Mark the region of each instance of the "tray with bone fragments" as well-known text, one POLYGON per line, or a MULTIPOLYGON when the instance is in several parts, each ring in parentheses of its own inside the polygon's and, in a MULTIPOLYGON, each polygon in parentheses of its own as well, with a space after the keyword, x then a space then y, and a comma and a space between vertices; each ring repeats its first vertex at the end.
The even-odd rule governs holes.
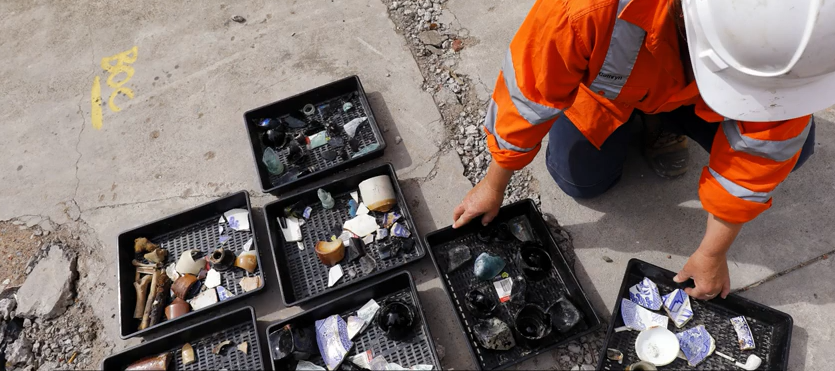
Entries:
POLYGON ((263 370, 264 366, 254 311, 250 306, 235 311, 217 316, 184 329, 138 345, 107 357, 103 360, 101 369, 106 370, 218 370, 222 369, 235 370, 263 370))
POLYGON ((124 339, 145 335, 197 314, 251 295, 263 288, 264 284, 257 244, 254 237, 249 195, 242 191, 177 214, 121 233, 117 244, 119 296, 120 336, 124 339))
POLYGON ((246 112, 244 117, 262 190, 266 193, 282 193, 300 184, 307 184, 339 171, 383 155, 386 145, 358 76, 351 76, 305 92, 246 112))
POLYGON ((334 290, 341 289, 418 260, 426 254, 392 165, 386 164, 360 172, 351 170, 319 188, 312 187, 265 205, 264 212, 283 300, 286 306, 298 305, 314 299, 334 290))
POLYGON ((408 272, 400 272, 359 288, 303 313, 271 324, 266 330, 272 370, 323 370, 327 369, 354 370, 441 370, 434 343, 427 324, 414 282, 408 272))
POLYGON ((481 370, 504 369, 551 350, 564 343, 594 331, 601 326, 601 321, 565 260, 541 215, 532 201, 528 199, 502 207, 496 218, 486 227, 475 221, 457 229, 449 227, 430 233, 425 238, 431 257, 451 300, 463 332, 467 334, 469 350, 481 370))
POLYGON ((778 369, 787 370, 793 321, 789 315, 733 294, 724 299, 719 298, 708 301, 692 299, 683 290, 689 285, 674 283, 674 272, 637 259, 631 259, 628 265, 615 306, 604 347, 599 358, 598 370, 647 369, 637 366, 650 364, 660 370, 774 370, 778 369))

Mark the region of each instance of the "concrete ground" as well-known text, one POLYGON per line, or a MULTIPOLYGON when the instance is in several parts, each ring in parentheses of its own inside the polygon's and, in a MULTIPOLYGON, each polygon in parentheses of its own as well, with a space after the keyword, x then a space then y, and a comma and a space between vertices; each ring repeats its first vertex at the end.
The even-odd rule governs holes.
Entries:
MULTIPOLYGON (((117 350, 134 342, 118 341, 115 277, 115 240, 121 231, 243 189, 248 190, 256 207, 275 199, 259 192, 242 116, 245 111, 349 75, 360 75, 389 146, 383 160, 393 162, 423 234, 450 224, 452 210, 470 187, 457 154, 445 148, 444 122, 430 94, 421 88, 423 78, 408 45, 389 19, 386 7, 380 0, 317 0, 172 3, 154 0, 113 3, 72 1, 0 2, 0 122, 5 130, 0 152, 0 220, 37 217, 77 227, 92 248, 88 260, 96 273, 80 280, 81 297, 99 304, 95 309, 117 350), (108 102, 113 90, 100 61, 136 47, 136 52, 122 56, 126 66, 111 82, 124 88, 109 107, 108 102), (100 123, 91 107, 91 93, 98 77, 104 104, 100 123), (243 25, 229 20, 235 14, 247 18, 243 25)), ((795 320, 790 367, 794 369, 828 369, 835 359, 832 353, 835 289, 825 283, 833 279, 831 258, 780 274, 835 250, 835 235, 832 231, 835 182, 835 144, 825 139, 835 136, 835 110, 818 113, 816 155, 775 192, 773 208, 746 227, 730 253, 733 287, 741 289, 767 279, 742 295, 790 313, 795 320)), ((599 312, 609 317, 627 260, 634 257, 677 271, 702 237, 705 217, 697 198, 697 170, 674 182, 655 179, 635 151, 620 184, 607 195, 590 201, 574 201, 554 187, 543 161, 544 150, 530 167, 541 188, 542 211, 553 213, 574 237, 578 275, 599 312)), ((533 1, 447 1, 444 12, 471 34, 456 71, 473 79, 481 99, 488 97, 507 45, 533 1)), ((445 368, 472 368, 464 340, 429 258, 411 267, 434 336, 446 349, 445 368)), ((267 289, 254 300, 260 327, 299 311, 279 304, 276 278, 268 277, 267 289)), ((553 361, 542 357, 521 368, 549 368, 553 361)), ((705 165, 708 155, 694 147, 694 165, 705 165)), ((262 236, 262 261, 271 261, 262 236)))

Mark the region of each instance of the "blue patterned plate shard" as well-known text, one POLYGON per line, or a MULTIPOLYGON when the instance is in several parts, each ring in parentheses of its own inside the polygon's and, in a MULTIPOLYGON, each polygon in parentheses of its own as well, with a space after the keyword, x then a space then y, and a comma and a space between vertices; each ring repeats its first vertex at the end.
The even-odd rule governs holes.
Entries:
POLYGON ((642 307, 627 299, 622 299, 621 308, 621 313, 625 326, 636 331, 642 331, 654 327, 658 327, 667 328, 668 318, 665 316, 654 313, 642 307))
POLYGON ((677 328, 681 328, 694 316, 689 298, 689 297, 682 289, 676 289, 671 293, 662 297, 664 308, 670 318, 677 328))
POLYGON ((755 344, 753 336, 749 326, 744 316, 740 316, 729 319, 734 328, 738 336, 738 340, 741 350, 751 350, 755 349, 755 344))
POLYGON ((629 289, 629 293, 631 301, 645 308, 652 310, 659 310, 662 305, 662 300, 657 285, 649 279, 645 277, 643 280, 629 289))
POLYGON ((715 348, 715 341, 702 324, 693 328, 684 331, 676 335, 679 341, 680 349, 685 356, 690 366, 695 367, 714 352, 715 348))

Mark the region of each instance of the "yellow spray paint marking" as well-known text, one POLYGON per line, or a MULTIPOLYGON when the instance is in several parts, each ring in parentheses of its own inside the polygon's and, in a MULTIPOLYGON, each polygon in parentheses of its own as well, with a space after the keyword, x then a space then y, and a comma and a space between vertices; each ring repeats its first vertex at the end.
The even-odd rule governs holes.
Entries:
POLYGON ((130 89, 125 87, 121 87, 114 91, 110 96, 108 103, 109 108, 114 112, 118 112, 121 111, 121 108, 115 105, 114 100, 117 94, 121 92, 125 95, 130 99, 133 99, 134 95, 133 91, 130 89))
POLYGON ((91 92, 91 119, 92 125, 96 130, 101 129, 102 125, 102 102, 100 80, 99 76, 96 76, 94 80, 91 92))
MULTIPOLYGON (((130 99, 134 99, 134 93, 132 89, 124 86, 133 76, 135 72, 134 68, 130 64, 134 63, 138 57, 138 46, 134 47, 126 51, 107 57, 101 59, 101 68, 109 73, 106 82, 107 86, 113 89, 108 100, 108 107, 113 112, 120 112, 121 108, 114 102, 116 98, 120 93, 130 99), (120 80, 116 78, 121 76, 124 73, 124 78, 120 80)), ((91 108, 92 124, 94 128, 100 129, 103 123, 102 112, 103 99, 102 101, 100 78, 96 75, 91 92, 91 108)))

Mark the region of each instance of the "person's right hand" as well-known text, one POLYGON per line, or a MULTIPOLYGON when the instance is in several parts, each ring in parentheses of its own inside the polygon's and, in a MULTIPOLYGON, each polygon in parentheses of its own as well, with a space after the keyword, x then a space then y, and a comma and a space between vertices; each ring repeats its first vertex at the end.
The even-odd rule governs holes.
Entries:
POLYGON ((481 224, 486 225, 495 218, 502 204, 504 194, 504 190, 499 190, 495 189, 488 183, 488 179, 485 177, 472 189, 467 194, 462 202, 454 209, 454 221, 453 228, 457 228, 466 224, 479 215, 483 215, 481 219, 481 224))

